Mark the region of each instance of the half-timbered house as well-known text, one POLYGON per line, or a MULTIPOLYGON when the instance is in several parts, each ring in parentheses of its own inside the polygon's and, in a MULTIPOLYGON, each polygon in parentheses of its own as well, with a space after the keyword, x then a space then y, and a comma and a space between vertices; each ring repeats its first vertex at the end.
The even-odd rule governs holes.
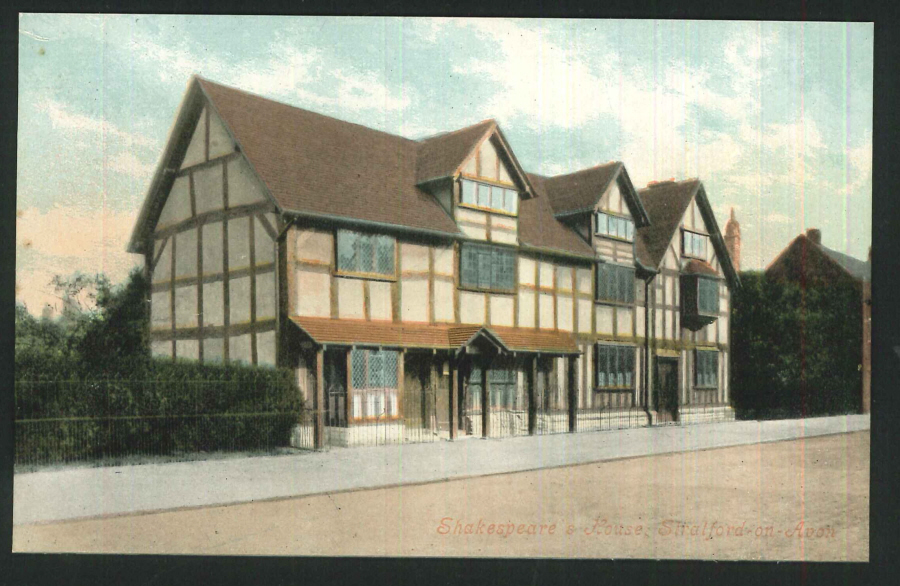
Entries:
POLYGON ((729 290, 738 282, 701 183, 696 180, 635 189, 623 164, 615 162, 552 178, 525 172, 505 136, 494 120, 420 140, 411 140, 293 107, 195 77, 191 80, 134 231, 128 250, 144 255, 151 284, 151 336, 154 356, 284 366, 295 370, 301 391, 315 414, 310 426, 315 446, 537 434, 632 426, 697 416, 696 406, 706 406, 705 416, 728 417, 729 290))

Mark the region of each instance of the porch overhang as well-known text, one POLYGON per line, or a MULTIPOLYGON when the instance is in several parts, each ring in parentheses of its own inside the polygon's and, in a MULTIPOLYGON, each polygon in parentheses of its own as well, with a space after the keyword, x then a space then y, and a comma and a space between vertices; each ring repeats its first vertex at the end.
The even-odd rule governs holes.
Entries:
POLYGON ((291 316, 290 320, 314 343, 321 346, 333 345, 342 346, 369 345, 383 347, 413 348, 451 350, 461 353, 477 340, 486 341, 501 353, 537 353, 551 355, 578 355, 580 351, 573 335, 569 332, 499 326, 401 323, 297 316, 291 316))

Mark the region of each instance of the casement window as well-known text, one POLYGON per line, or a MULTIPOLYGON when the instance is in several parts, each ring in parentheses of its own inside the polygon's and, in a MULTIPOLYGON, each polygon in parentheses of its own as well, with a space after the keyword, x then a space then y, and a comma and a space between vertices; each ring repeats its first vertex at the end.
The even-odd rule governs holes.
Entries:
POLYGON ((489 369, 487 378, 490 390, 490 399, 491 407, 497 409, 502 409, 515 410, 517 406, 516 370, 512 368, 494 368, 489 369))
POLYGON ((595 234, 610 237, 626 240, 630 242, 634 239, 634 224, 631 219, 602 212, 597 212, 595 215, 595 234))
POLYGON ((609 301, 627 303, 633 303, 635 294, 635 272, 633 268, 605 263, 597 264, 597 273, 595 291, 595 301, 609 301))
POLYGON ((719 308, 719 284, 717 280, 702 277, 698 279, 698 312, 704 314, 718 314, 719 308))
POLYGON ((635 357, 635 347, 625 346, 598 344, 595 347, 595 385, 598 390, 621 389, 632 389, 634 385, 635 357))
POLYGON ((399 417, 398 392, 398 365, 399 355, 397 351, 353 348, 351 352, 351 417, 355 419, 394 418, 399 417))
POLYGON ((461 199, 462 204, 510 214, 516 216, 518 205, 518 192, 514 189, 463 179, 461 183, 462 190, 461 199))
POLYGON ((694 371, 695 377, 694 384, 695 388, 703 388, 714 389, 718 387, 718 361, 719 355, 717 351, 711 350, 698 350, 695 350, 695 367, 694 371))
POLYGON ((464 287, 505 292, 514 292, 516 284, 516 254, 514 250, 502 247, 466 243, 461 246, 460 265, 460 285, 464 287))
POLYGON ((700 258, 705 260, 707 258, 708 236, 686 230, 683 231, 682 254, 685 256, 700 258))
POLYGON ((337 231, 337 269, 341 272, 380 275, 392 277, 395 275, 395 255, 396 239, 391 236, 370 234, 341 229, 337 231))

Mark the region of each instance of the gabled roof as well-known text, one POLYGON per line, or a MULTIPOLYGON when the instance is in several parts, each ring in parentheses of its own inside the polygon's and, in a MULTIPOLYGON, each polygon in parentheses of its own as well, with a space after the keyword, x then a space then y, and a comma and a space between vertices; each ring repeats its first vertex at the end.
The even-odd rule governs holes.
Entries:
POLYGON ((496 122, 490 118, 471 126, 454 131, 443 133, 421 140, 418 151, 417 172, 417 184, 453 175, 480 141, 496 127, 496 122))
POLYGON ((637 260, 646 270, 657 271, 691 201, 695 199, 706 226, 715 251, 726 278, 731 286, 739 285, 739 279, 726 247, 701 181, 695 178, 677 182, 673 181, 658 182, 639 191, 638 194, 649 216, 650 224, 636 229, 635 251, 637 260))
MULTIPOLYGON (((799 278, 799 271, 806 271, 808 267, 814 266, 814 262, 810 255, 815 255, 834 270, 846 275, 855 280, 859 281, 871 279, 871 264, 831 249, 815 242, 805 234, 800 234, 789 243, 785 248, 766 268, 765 273, 772 275, 779 276, 783 275, 789 278, 799 278)), ((808 277, 816 276, 807 272, 808 277)), ((828 273, 817 276, 827 277, 828 273)))
POLYGON ((555 250, 582 256, 594 257, 594 251, 590 245, 570 228, 555 218, 551 204, 545 190, 543 177, 533 174, 527 174, 534 188, 536 197, 529 199, 524 199, 520 202, 518 231, 520 242, 539 248, 555 250))
POLYGON ((555 215, 559 216, 592 211, 611 183, 621 176, 626 187, 622 193, 637 226, 645 225, 648 221, 646 212, 629 178, 622 162, 614 161, 567 174, 543 178, 545 190, 550 200, 555 215))

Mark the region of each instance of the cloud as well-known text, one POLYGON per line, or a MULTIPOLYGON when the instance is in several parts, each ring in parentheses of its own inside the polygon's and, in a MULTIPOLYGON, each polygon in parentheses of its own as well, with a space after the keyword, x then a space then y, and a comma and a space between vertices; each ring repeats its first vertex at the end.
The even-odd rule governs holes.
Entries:
POLYGON ((154 164, 143 162, 131 152, 121 152, 107 160, 106 168, 137 179, 148 179, 154 170, 154 164))
POLYGON ((795 219, 789 217, 783 214, 774 212, 769 214, 764 217, 764 221, 767 223, 776 224, 789 224, 794 223, 795 219))
POLYGON ((119 142, 124 147, 129 148, 135 146, 153 147, 157 145, 155 140, 142 134, 129 132, 121 129, 107 120, 72 111, 68 105, 52 99, 45 99, 37 104, 37 110, 47 114, 53 129, 76 133, 92 135, 95 139, 112 140, 119 142))

